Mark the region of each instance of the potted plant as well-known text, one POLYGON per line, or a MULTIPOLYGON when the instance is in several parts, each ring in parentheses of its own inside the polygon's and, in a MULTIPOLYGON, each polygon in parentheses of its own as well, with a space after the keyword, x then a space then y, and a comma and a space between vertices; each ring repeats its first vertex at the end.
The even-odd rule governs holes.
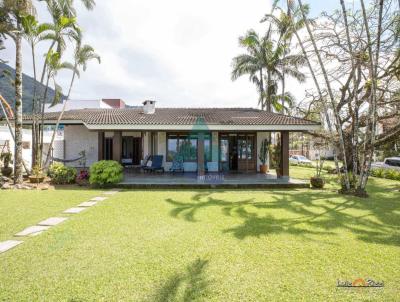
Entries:
POLYGON ((259 158, 262 164, 259 166, 260 172, 260 173, 265 174, 270 171, 267 163, 268 161, 268 157, 269 153, 270 143, 268 139, 264 139, 261 143, 259 158))
POLYGON ((4 161, 3 162, 3 167, 1 168, 1 172, 3 176, 8 177, 10 177, 13 171, 12 167, 10 167, 10 165, 12 162, 12 156, 11 152, 1 153, 0 160, 4 161))
POLYGON ((32 175, 29 176, 29 179, 30 183, 34 183, 38 184, 43 182, 45 177, 42 170, 40 166, 36 165, 35 165, 32 170, 32 175))
POLYGON ((321 158, 319 154, 317 155, 316 164, 316 175, 310 178, 310 181, 312 188, 322 189, 323 188, 325 184, 325 180, 321 177, 321 173, 323 168, 324 160, 322 159, 321 158))
POLYGON ((271 152, 272 166, 275 168, 276 172, 277 178, 279 178, 282 176, 281 173, 280 165, 281 159, 281 146, 279 137, 278 136, 277 143, 272 149, 271 147, 271 152))

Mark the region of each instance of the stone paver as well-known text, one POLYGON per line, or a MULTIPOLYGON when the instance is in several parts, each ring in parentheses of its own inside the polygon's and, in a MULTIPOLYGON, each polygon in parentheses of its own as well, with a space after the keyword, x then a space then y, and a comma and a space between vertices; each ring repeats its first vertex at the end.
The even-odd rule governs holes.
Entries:
POLYGON ((89 200, 91 201, 103 201, 107 199, 109 197, 95 197, 91 199, 89 200))
POLYGON ((41 232, 50 228, 50 226, 32 226, 28 227, 22 231, 14 235, 17 236, 19 236, 18 237, 31 235, 35 233, 41 232))
POLYGON ((87 201, 89 202, 84 202, 78 205, 78 207, 91 207, 97 204, 97 202, 95 201, 87 201))
POLYGON ((0 242, 0 253, 1 253, 5 252, 22 243, 23 243, 23 241, 13 240, 8 240, 6 241, 0 242))
POLYGON ((83 207, 74 207, 69 209, 68 209, 63 212, 63 213, 70 214, 74 214, 79 213, 84 210, 86 209, 83 207))
POLYGON ((63 217, 52 217, 38 223, 38 225, 45 226, 54 226, 68 219, 69 218, 63 217))
POLYGON ((119 192, 119 190, 115 190, 117 189, 114 190, 106 191, 101 194, 108 195, 113 195, 119 192))

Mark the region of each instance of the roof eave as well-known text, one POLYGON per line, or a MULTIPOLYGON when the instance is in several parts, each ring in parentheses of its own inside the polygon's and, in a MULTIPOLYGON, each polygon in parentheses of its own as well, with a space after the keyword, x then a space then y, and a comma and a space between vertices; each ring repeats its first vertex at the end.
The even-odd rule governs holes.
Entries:
MULTIPOLYGON (((299 125, 233 125, 213 124, 207 125, 202 125, 200 130, 219 131, 232 131, 236 130, 257 131, 316 131, 321 129, 321 125, 317 124, 299 125)), ((136 124, 134 125, 130 124, 122 125, 88 124, 84 125, 90 130, 104 130, 108 131, 117 130, 141 130, 178 131, 189 131, 196 130, 197 125, 174 125, 164 124, 154 125, 136 124)))

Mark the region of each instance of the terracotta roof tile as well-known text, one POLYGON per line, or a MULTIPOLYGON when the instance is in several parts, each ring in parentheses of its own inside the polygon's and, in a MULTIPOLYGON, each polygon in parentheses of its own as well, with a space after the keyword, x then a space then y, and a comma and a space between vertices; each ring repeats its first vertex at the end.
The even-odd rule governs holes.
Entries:
MULTIPOLYGON (((198 122, 199 118, 204 120, 205 124, 226 125, 318 125, 318 123, 303 119, 274 113, 270 113, 256 109, 248 108, 156 108, 155 114, 144 114, 142 108, 126 108, 122 109, 86 109, 66 111, 63 116, 63 121, 81 121, 86 124, 91 125, 128 125, 132 124, 145 125, 192 125, 198 122)), ((56 120, 59 114, 58 112, 45 114, 45 120, 56 120)), ((25 115, 23 120, 31 120, 32 116, 25 115)))

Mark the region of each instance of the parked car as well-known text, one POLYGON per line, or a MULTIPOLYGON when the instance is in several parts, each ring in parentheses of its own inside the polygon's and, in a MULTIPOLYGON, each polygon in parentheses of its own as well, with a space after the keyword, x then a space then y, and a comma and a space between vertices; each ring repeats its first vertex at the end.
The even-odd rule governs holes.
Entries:
POLYGON ((389 158, 385 158, 383 162, 376 162, 371 164, 371 168, 375 168, 390 169, 396 169, 400 170, 400 157, 391 157, 389 158))
POLYGON ((310 165, 310 166, 312 165, 312 161, 305 157, 306 156, 298 155, 294 155, 289 158, 289 162, 292 164, 297 164, 310 165))

